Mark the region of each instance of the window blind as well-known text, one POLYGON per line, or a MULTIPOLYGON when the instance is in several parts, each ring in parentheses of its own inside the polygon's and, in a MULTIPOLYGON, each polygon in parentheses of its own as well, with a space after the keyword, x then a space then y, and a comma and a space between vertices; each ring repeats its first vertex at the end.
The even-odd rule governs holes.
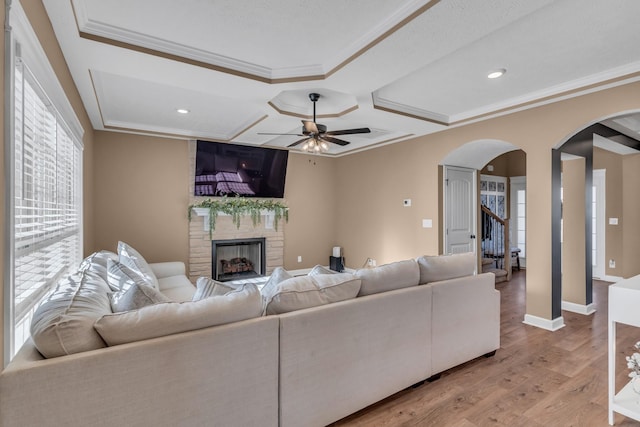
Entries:
POLYGON ((52 289, 59 279, 78 265, 81 259, 81 146, 74 139, 62 119, 23 62, 17 58, 15 72, 15 131, 14 144, 15 150, 14 179, 15 186, 14 213, 14 281, 13 285, 14 349, 18 349, 28 337, 31 317, 39 301, 52 289))

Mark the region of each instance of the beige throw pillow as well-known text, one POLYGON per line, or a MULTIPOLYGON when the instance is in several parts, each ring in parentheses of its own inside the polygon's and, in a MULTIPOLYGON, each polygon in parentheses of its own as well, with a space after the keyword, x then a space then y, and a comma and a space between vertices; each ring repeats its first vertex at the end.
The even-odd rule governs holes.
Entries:
POLYGON ((362 280, 362 284, 358 296, 363 296, 419 285, 420 273, 419 268, 415 260, 404 260, 372 268, 367 268, 356 270, 356 276, 362 280))
POLYGON ((420 274, 420 284, 424 284, 466 276, 473 275, 475 271, 477 261, 474 253, 470 252, 468 253, 434 256, 421 256, 416 259, 419 266, 420 274))
POLYGON ((360 280, 350 273, 337 273, 308 276, 295 277, 282 281, 275 285, 272 291, 265 295, 265 314, 278 314, 350 299, 356 297, 360 288, 360 280))
POLYGON ((246 284, 241 287, 223 296, 215 296, 196 301, 177 303, 171 302, 153 305, 130 311, 105 315, 96 321, 94 327, 107 344, 111 346, 179 333, 244 320, 261 316, 262 306, 260 293, 255 284, 246 284))

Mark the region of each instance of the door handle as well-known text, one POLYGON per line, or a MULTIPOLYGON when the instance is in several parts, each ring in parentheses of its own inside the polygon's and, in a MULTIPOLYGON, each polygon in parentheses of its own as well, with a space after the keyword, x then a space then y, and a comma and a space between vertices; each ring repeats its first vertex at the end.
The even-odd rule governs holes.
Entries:
POLYGON ((475 234, 471 234, 470 237, 471 239, 475 239, 476 237, 476 235, 475 234))

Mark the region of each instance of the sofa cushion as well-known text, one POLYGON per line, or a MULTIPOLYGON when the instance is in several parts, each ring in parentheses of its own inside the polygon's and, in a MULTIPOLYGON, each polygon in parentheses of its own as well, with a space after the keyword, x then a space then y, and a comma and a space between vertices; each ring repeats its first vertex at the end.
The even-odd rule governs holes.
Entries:
POLYGON ((116 260, 118 259, 118 255, 112 251, 102 250, 91 254, 82 261, 79 267, 79 271, 84 271, 88 270, 96 273, 102 277, 104 281, 108 281, 107 262, 109 259, 116 260))
POLYGON ((420 271, 418 265, 415 260, 404 260, 372 268, 364 268, 356 271, 355 275, 363 281, 358 296, 364 296, 388 291, 418 285, 420 277, 420 271))
POLYGON ((52 294, 43 301, 34 313, 31 324, 31 337, 37 349, 43 356, 48 358, 82 352, 105 347, 105 343, 93 327, 94 322, 106 314, 111 313, 109 294, 110 290, 106 282, 97 274, 91 271, 84 271, 68 276, 59 282, 52 294))
POLYGON ((318 306, 349 299, 356 297, 360 288, 361 281, 352 274, 348 273, 339 273, 335 274, 327 274, 295 277, 282 281, 276 285, 265 294, 263 289, 265 301, 265 314, 278 314, 318 306))
POLYGON ((324 274, 337 274, 337 272, 329 269, 321 265, 315 265, 308 274, 309 276, 324 274))
POLYGON ((196 291, 192 298, 193 301, 197 301, 211 296, 219 296, 224 295, 230 292, 235 290, 238 286, 234 287, 212 279, 207 277, 199 277, 196 282, 196 291))
POLYGON ((425 255, 417 258, 416 260, 419 266, 420 274, 420 284, 424 284, 466 276, 474 274, 477 261, 474 253, 468 251, 468 253, 434 256, 429 256, 425 255))
POLYGON ((186 276, 172 276, 174 277, 162 278, 159 279, 160 291, 173 302, 182 302, 191 301, 196 290, 196 288, 189 280, 186 276), (163 282, 170 282, 167 287, 163 287, 163 282))
POLYGON ((169 335, 262 316, 262 303, 260 293, 255 284, 246 284, 223 296, 215 296, 192 302, 171 302, 152 305, 136 310, 105 315, 96 321, 94 327, 108 345, 115 345, 169 335))
POLYGON ((118 261, 130 268, 139 272, 149 280, 153 287, 157 289, 159 288, 158 281, 152 269, 142 255, 131 246, 119 240, 118 245, 118 261))

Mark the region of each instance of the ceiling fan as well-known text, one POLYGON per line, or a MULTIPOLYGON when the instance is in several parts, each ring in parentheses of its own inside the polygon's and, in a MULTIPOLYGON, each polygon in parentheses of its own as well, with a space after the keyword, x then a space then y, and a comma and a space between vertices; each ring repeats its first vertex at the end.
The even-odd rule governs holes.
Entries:
POLYGON ((327 142, 333 143, 342 146, 347 146, 350 142, 336 138, 333 136, 342 135, 366 133, 371 133, 370 128, 360 128, 332 131, 327 131, 327 127, 322 124, 316 123, 316 103, 321 95, 317 93, 310 93, 309 98, 313 103, 313 120, 302 120, 303 125, 301 134, 262 133, 257 133, 261 135, 292 135, 303 136, 305 137, 289 145, 290 148, 303 144, 302 149, 306 151, 315 152, 324 151, 328 150, 327 142))

